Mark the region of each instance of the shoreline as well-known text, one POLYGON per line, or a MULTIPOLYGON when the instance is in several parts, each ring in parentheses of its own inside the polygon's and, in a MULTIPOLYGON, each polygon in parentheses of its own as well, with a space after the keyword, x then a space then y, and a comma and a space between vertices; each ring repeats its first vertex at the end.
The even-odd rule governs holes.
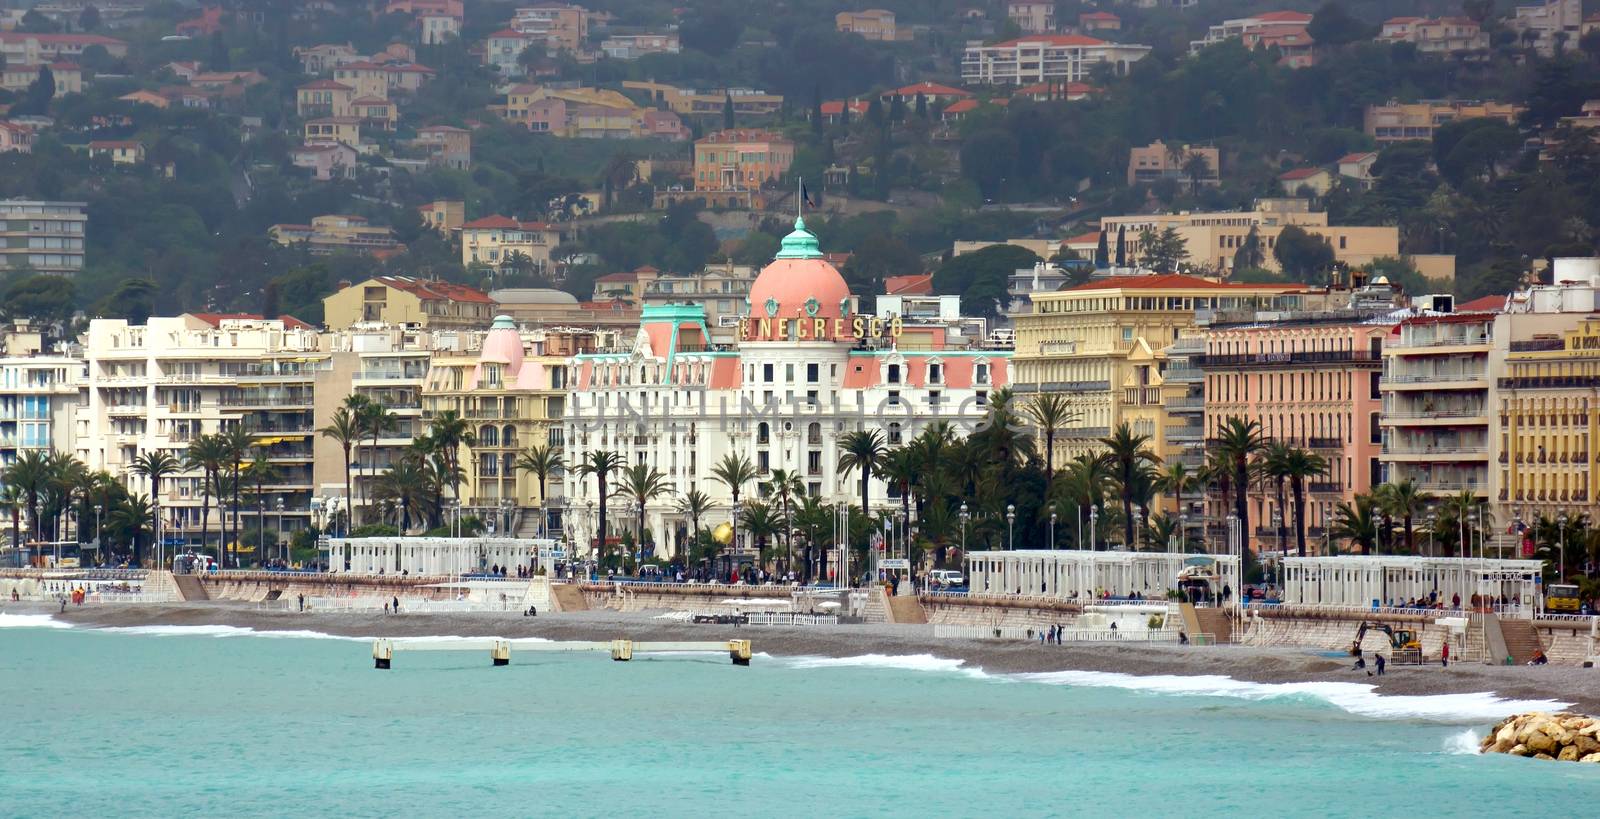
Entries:
POLYGON ((1555 700, 1585 713, 1600 714, 1600 669, 1551 666, 1489 666, 1473 664, 1390 666, 1385 677, 1370 676, 1351 668, 1351 661, 1304 649, 1106 643, 1049 645, 1027 642, 934 638, 930 626, 873 624, 830 627, 730 627, 656 619, 653 613, 597 611, 545 614, 535 618, 500 612, 402 615, 262 611, 224 603, 70 608, 63 615, 55 605, 9 603, 0 608, 0 613, 41 614, 80 628, 120 628, 150 626, 226 626, 263 631, 308 631, 348 638, 454 636, 598 641, 624 637, 636 640, 698 640, 751 639, 754 651, 774 656, 835 658, 930 655, 998 675, 1083 671, 1137 676, 1224 677, 1246 683, 1277 684, 1338 682, 1372 685, 1379 696, 1428 696, 1487 693, 1506 700, 1555 700))

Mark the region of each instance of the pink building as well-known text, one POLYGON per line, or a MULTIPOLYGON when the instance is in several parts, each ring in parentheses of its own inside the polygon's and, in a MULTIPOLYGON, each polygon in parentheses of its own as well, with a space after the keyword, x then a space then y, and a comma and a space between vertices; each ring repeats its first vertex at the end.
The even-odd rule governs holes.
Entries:
MULTIPOLYGON (((1260 422, 1263 436, 1307 449, 1328 460, 1329 473, 1306 483, 1307 554, 1315 554, 1337 505, 1381 483, 1382 431, 1380 427, 1382 347, 1396 323, 1386 319, 1352 319, 1347 315, 1270 322, 1213 325, 1207 333, 1206 353, 1199 363, 1205 378, 1205 434, 1208 442, 1216 439, 1230 416, 1260 422)), ((1251 493, 1248 504, 1250 530, 1247 534, 1252 549, 1280 549, 1273 515, 1280 513, 1288 536, 1280 548, 1294 550, 1293 497, 1285 483, 1285 509, 1279 509, 1275 484, 1251 493)), ((1209 522, 1218 526, 1233 507, 1215 492, 1207 502, 1209 522)))

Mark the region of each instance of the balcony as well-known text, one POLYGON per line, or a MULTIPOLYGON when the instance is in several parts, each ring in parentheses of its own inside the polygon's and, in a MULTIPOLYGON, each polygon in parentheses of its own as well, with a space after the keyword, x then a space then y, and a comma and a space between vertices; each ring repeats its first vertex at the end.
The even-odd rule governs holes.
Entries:
POLYGON ((1563 339, 1557 338, 1543 338, 1537 339, 1509 342, 1509 352, 1528 352, 1559 351, 1565 349, 1565 343, 1563 339))
POLYGON ((1600 387, 1600 377, 1587 376, 1538 376, 1536 377, 1509 377, 1497 379, 1498 387, 1502 389, 1592 389, 1600 387))
POLYGON ((1308 445, 1311 449, 1342 450, 1344 446, 1343 440, 1338 437, 1311 437, 1306 440, 1308 445))
POLYGON ((1264 366, 1273 367, 1326 364, 1381 364, 1381 356, 1367 350, 1327 351, 1275 352, 1247 354, 1207 355, 1195 356, 1191 359, 1196 366, 1205 369, 1264 366))
POLYGON ((1312 494, 1341 494, 1344 490, 1343 485, 1337 482, 1312 482, 1308 484, 1307 489, 1312 494))
POLYGON ((1125 404, 1135 406, 1157 406, 1162 404, 1161 392, 1159 387, 1128 387, 1123 390, 1123 399, 1125 404))
POLYGON ((1164 379, 1169 382, 1196 383, 1204 380, 1204 371, 1196 367, 1189 366, 1187 367, 1168 367, 1162 374, 1164 379))
POLYGON ((109 415, 116 416, 135 416, 144 417, 147 413, 148 409, 148 405, 112 405, 106 410, 109 415))

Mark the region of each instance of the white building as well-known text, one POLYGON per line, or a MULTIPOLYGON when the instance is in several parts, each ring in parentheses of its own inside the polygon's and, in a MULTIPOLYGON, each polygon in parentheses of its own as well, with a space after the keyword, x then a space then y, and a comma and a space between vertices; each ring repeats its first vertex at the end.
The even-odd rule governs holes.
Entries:
MULTIPOLYGON (((739 325, 737 344, 713 344, 703 308, 698 304, 645 305, 638 333, 623 348, 576 356, 564 435, 572 463, 591 450, 615 450, 629 464, 646 464, 664 474, 674 491, 647 504, 645 525, 655 536, 658 556, 673 556, 690 522, 676 509, 680 497, 692 488, 711 496, 718 508, 708 527, 730 518, 730 491, 710 476, 713 468, 729 452, 749 459, 763 480, 779 467, 798 475, 807 494, 831 501, 860 503, 859 474, 839 471, 839 438, 857 429, 879 432, 889 447, 905 444, 932 422, 949 421, 958 435, 985 413, 989 393, 1008 382, 1010 351, 950 344, 944 327, 919 327, 858 313, 844 277, 824 259, 815 237, 797 220, 796 230, 784 239, 776 260, 761 271, 750 291, 750 312, 739 325)), ((569 533, 580 549, 595 544, 598 508, 595 482, 570 469, 565 477, 569 533)), ((610 499, 609 539, 633 529, 626 500, 610 499)), ((868 504, 874 511, 892 505, 885 484, 873 476, 868 504)), ((741 500, 760 494, 756 483, 742 488, 741 500)))
POLYGON ((11 464, 23 452, 31 450, 70 453, 74 450, 73 432, 79 411, 79 394, 85 379, 84 364, 81 358, 59 355, 9 355, 0 359, 0 467, 11 464))
MULTIPOLYGON (((1126 598, 1136 593, 1143 599, 1166 602, 1169 591, 1179 591, 1179 573, 1198 557, 1177 552, 1092 551, 1088 550, 1015 550, 1008 551, 971 552, 966 555, 966 580, 971 594, 1040 596, 1059 600, 1091 603, 1105 594, 1118 598, 1126 598)), ((1212 562, 1216 586, 1212 593, 1221 593, 1224 586, 1236 594, 1241 587, 1239 557, 1230 555, 1214 555, 1203 558, 1212 562)))
POLYGON ((1282 563, 1282 603, 1286 605, 1374 608, 1405 605, 1412 600, 1428 600, 1452 609, 1457 597, 1463 609, 1471 609, 1474 595, 1491 599, 1502 615, 1531 616, 1537 602, 1542 561, 1496 559, 1427 557, 1386 555, 1380 556, 1284 557, 1282 563))
POLYGON ((1247 39, 1247 44, 1264 39, 1269 40, 1275 35, 1304 30, 1312 22, 1313 14, 1291 11, 1275 11, 1247 17, 1224 20, 1221 24, 1210 26, 1205 37, 1190 43, 1190 53, 1196 53, 1208 46, 1232 39, 1247 39))
POLYGON ((1131 64, 1144 58, 1151 50, 1150 46, 1112 43, 1083 35, 1032 35, 987 46, 977 41, 967 44, 962 61, 962 81, 968 85, 1026 85, 1053 81, 1082 82, 1090 79, 1095 67, 1103 64, 1111 66, 1117 74, 1125 74, 1131 64))
POLYGON ((1558 46, 1564 50, 1577 48, 1583 25, 1583 0, 1547 0, 1547 2, 1516 7, 1513 16, 1505 21, 1508 28, 1519 34, 1518 45, 1531 45, 1539 55, 1546 57, 1554 56, 1558 46))
MULTIPOLYGON (((302 528, 309 518, 312 483, 313 387, 316 372, 327 365, 327 356, 319 354, 316 330, 291 318, 269 320, 242 314, 185 314, 175 317, 151 317, 145 325, 132 325, 121 319, 94 319, 85 338, 88 395, 77 429, 76 452, 90 469, 104 469, 126 480, 132 492, 149 493, 149 481, 129 474, 129 466, 141 452, 164 450, 183 462, 191 440, 241 425, 275 468, 276 479, 266 484, 267 526, 275 529, 278 499, 284 501, 284 529, 302 528)), ((163 480, 159 499, 165 536, 198 543, 202 500, 202 472, 193 469, 163 480)), ((255 529, 257 509, 241 507, 243 525, 255 529)), ((221 517, 213 495, 209 526, 216 533, 221 517)))

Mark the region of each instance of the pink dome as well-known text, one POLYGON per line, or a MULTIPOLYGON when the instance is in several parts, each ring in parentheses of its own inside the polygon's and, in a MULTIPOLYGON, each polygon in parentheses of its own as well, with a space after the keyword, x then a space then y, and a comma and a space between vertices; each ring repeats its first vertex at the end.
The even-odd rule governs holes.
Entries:
POLYGON ((523 360, 523 345, 520 335, 513 320, 507 316, 498 316, 484 339, 479 359, 481 363, 496 363, 506 365, 507 374, 515 374, 520 370, 523 360))
POLYGON ((762 270, 752 285, 749 298, 751 318, 839 318, 847 314, 846 304, 851 294, 847 284, 837 269, 822 258, 815 236, 805 230, 803 220, 797 219, 794 232, 785 238, 776 259, 762 270))

